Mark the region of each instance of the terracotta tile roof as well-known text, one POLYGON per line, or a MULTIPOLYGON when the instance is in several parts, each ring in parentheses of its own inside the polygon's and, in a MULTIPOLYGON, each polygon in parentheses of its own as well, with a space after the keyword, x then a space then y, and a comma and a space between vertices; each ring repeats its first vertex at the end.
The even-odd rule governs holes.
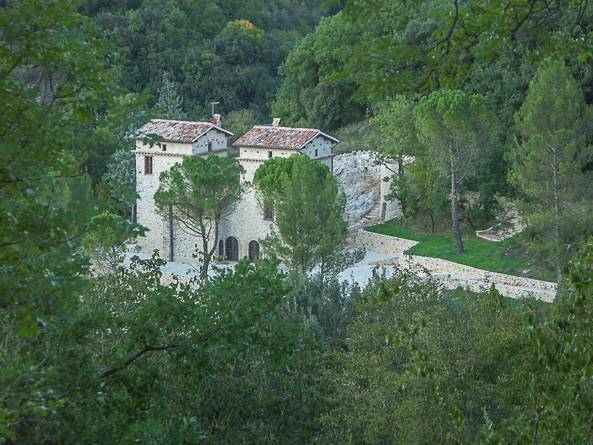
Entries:
POLYGON ((193 143, 201 136, 213 128, 223 132, 229 135, 233 135, 232 133, 210 122, 179 121, 175 120, 153 119, 138 130, 138 138, 150 134, 156 134, 162 137, 165 141, 185 143, 193 143))
POLYGON ((333 143, 338 143, 338 140, 324 133, 317 129, 305 128, 277 127, 278 126, 256 126, 232 144, 236 147, 274 148, 299 150, 316 137, 320 135, 330 139, 333 143))

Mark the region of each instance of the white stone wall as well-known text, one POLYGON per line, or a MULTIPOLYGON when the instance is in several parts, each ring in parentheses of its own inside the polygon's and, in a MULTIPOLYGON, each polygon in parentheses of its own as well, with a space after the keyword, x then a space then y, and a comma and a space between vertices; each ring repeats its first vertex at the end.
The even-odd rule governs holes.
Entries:
POLYGON ((368 250, 387 255, 398 256, 403 256, 406 251, 417 244, 417 241, 409 240, 371 232, 363 229, 358 232, 357 241, 358 246, 363 247, 368 250))
MULTIPOLYGON (((164 171, 168 171, 174 165, 183 161, 183 157, 193 155, 193 144, 166 142, 150 147, 139 140, 136 143, 136 165, 138 201, 137 206, 137 222, 148 229, 146 236, 138 238, 138 245, 143 253, 150 254, 157 249, 162 259, 184 262, 195 262, 193 256, 202 250, 202 242, 201 238, 193 234, 189 230, 178 223, 173 223, 173 254, 172 259, 170 246, 171 236, 168 218, 163 218, 156 213, 156 208, 154 204, 154 195, 158 189, 160 174, 164 171), (153 156, 153 174, 144 174, 144 156, 153 156), (166 144, 166 151, 163 151, 162 144, 166 144)), ((226 155, 226 136, 222 144, 220 137, 226 134, 212 129, 196 142, 204 146, 203 155, 214 154, 221 156, 226 155), (212 153, 207 153, 207 143, 210 139, 217 141, 212 153)))
POLYGON ((326 158, 332 156, 332 142, 326 138, 322 136, 318 136, 311 141, 305 146, 299 152, 306 155, 313 160, 321 159, 326 158), (316 155, 315 150, 318 150, 316 155))
POLYGON ((246 161, 244 168, 249 172, 246 176, 246 181, 252 181, 256 168, 250 167, 249 161, 259 161, 258 167, 262 163, 270 159, 269 153, 271 152, 273 157, 288 157, 299 153, 295 150, 277 149, 256 148, 240 147, 240 154, 239 159, 242 164, 246 161))
POLYGON ((208 143, 211 142, 212 144, 212 152, 216 152, 223 151, 227 150, 227 136, 225 133, 215 129, 212 129, 202 136, 194 143, 192 148, 193 154, 208 154, 208 143))
POLYGON ((149 144, 144 144, 141 140, 136 140, 136 150, 148 153, 165 153, 183 155, 188 155, 192 154, 192 143, 161 142, 160 144, 153 144, 152 148, 149 144))
MULTIPOLYGON (((263 208, 259 194, 252 183, 257 168, 269 159, 269 151, 273 152, 271 157, 288 157, 298 153, 294 150, 289 150, 254 148, 241 147, 239 161, 245 171, 242 178, 248 187, 241 200, 236 204, 232 213, 221 221, 220 238, 224 241, 231 236, 238 240, 239 248, 239 258, 248 257, 248 246, 251 241, 259 242, 267 237, 271 232, 274 225, 273 221, 264 220, 263 208)), ((264 253, 260 242, 260 254, 264 253)))
POLYGON ((137 222, 147 228, 148 230, 145 236, 139 238, 138 245, 144 253, 150 254, 155 250, 159 250, 162 258, 168 259, 168 252, 163 251, 163 235, 168 231, 164 220, 156 213, 156 209, 154 203, 154 195, 159 186, 159 179, 161 172, 167 171, 175 164, 181 162, 184 156, 167 152, 163 152, 154 150, 151 152, 144 151, 136 151, 136 167, 137 183, 136 190, 138 195, 137 208, 137 222), (153 159, 153 174, 144 174, 144 158, 151 155, 153 159))
MULTIPOLYGON (((220 237, 224 241, 231 236, 237 239, 239 246, 239 258, 248 257, 248 242, 255 241, 259 242, 267 237, 271 232, 274 222, 264 220, 263 209, 257 191, 253 186, 249 186, 239 202, 234 207, 234 211, 221 222, 220 237)), ((260 242, 260 254, 264 253, 260 242)), ((254 171, 253 166, 251 166, 250 171, 254 171)), ((256 162, 250 161, 251 165, 256 162)), ((243 160, 242 164, 247 163, 243 160)))

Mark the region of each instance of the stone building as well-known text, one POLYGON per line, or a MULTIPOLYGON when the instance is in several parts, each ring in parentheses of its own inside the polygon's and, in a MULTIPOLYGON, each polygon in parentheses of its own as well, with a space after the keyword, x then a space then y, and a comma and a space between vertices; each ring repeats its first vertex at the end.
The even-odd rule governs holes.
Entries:
MULTIPOLYGON (((146 254, 158 249, 161 257, 173 261, 187 262, 193 259, 201 240, 185 231, 170 218, 164 218, 156 213, 153 197, 158 188, 160 173, 167 170, 187 156, 228 155, 227 138, 233 134, 219 126, 221 116, 215 115, 210 122, 196 122, 156 119, 149 122, 139 130, 136 142, 137 191, 139 198, 136 221, 149 229, 146 235, 138 240, 139 248, 146 254), (160 136, 161 142, 151 145, 146 142, 146 138, 153 134, 160 136)), ((316 161, 324 163, 333 171, 333 146, 339 143, 337 139, 316 129, 280 127, 277 118, 271 126, 255 126, 232 145, 240 150, 238 160, 245 170, 242 181, 251 182, 258 167, 268 159, 275 157, 288 157, 297 153, 303 154, 316 161)), ((236 205, 235 210, 220 222, 218 255, 232 262, 244 257, 256 260, 260 253, 260 242, 271 232, 273 215, 263 207, 255 189, 251 186, 236 205)))

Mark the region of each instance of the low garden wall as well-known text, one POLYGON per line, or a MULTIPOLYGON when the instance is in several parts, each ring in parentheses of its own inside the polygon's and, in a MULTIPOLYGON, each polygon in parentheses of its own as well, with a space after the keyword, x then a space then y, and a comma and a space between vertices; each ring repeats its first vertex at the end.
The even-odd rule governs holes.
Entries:
POLYGON ((394 237, 386 235, 370 232, 363 229, 358 232, 357 241, 358 246, 384 255, 401 256, 409 249, 417 244, 417 241, 394 237))
POLYGON ((361 230, 358 236, 358 243, 360 247, 397 258, 396 263, 399 267, 421 273, 428 273, 435 278, 439 279, 445 286, 454 288, 459 286, 466 287, 474 291, 480 291, 488 288, 493 284, 502 295, 514 298, 534 297, 546 301, 551 301, 555 298, 557 287, 555 283, 528 278, 492 272, 438 258, 404 254, 407 250, 418 243, 414 241, 361 230))

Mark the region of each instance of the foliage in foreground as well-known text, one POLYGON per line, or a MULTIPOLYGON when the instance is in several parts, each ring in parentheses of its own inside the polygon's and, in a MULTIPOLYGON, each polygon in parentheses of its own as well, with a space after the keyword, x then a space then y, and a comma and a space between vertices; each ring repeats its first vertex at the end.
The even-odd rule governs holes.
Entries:
POLYGON ((314 162, 302 155, 294 155, 288 158, 272 158, 259 167, 255 174, 254 184, 262 194, 263 205, 272 207, 274 212, 275 232, 265 240, 265 248, 279 258, 290 268, 305 273, 318 266, 322 275, 338 272, 361 256, 359 252, 347 252, 346 239, 348 232, 347 224, 344 218, 345 194, 339 189, 335 178, 324 164, 314 162))

